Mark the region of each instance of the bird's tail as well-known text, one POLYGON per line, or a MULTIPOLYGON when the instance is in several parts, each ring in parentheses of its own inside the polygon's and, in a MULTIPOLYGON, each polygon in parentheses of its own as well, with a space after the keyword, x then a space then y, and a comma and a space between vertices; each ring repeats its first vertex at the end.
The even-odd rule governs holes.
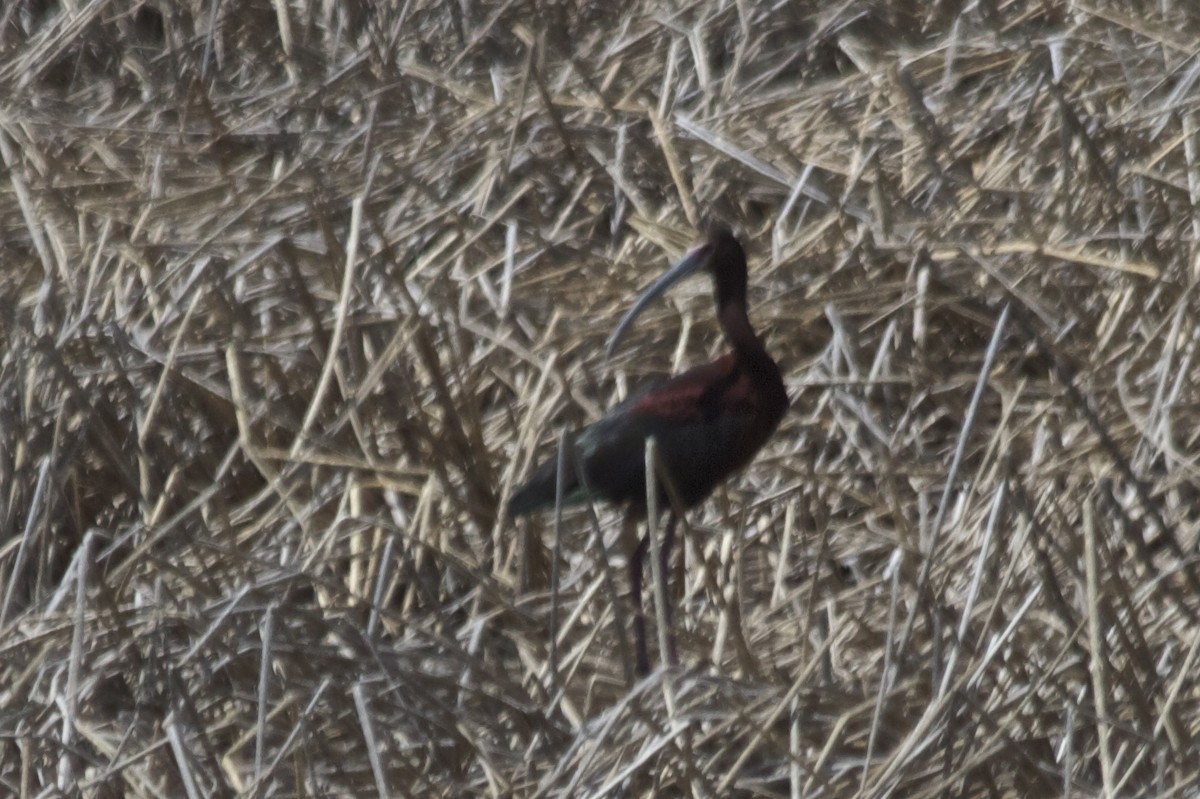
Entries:
MULTIPOLYGON (((507 510, 509 516, 514 517, 530 513, 545 508, 554 506, 557 492, 557 458, 553 457, 539 466, 529 480, 517 489, 510 497, 507 510)), ((568 467, 564 489, 566 503, 573 503, 579 500, 580 491, 573 470, 568 467)))

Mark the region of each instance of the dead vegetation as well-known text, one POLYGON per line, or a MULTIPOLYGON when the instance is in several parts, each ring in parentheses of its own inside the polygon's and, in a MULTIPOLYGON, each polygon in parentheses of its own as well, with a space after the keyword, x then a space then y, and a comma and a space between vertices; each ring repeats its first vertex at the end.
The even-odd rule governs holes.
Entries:
MULTIPOLYGON (((0 793, 5 795, 254 796, 1197 796, 1200 724, 1197 385, 1200 15, 1186 2, 1057 2, 610 4, 567 3, 61 2, 16 1, 0 10, 0 225, 0 631, 0 793), (710 217, 738 225, 751 256, 752 316, 784 369, 794 407, 762 458, 694 516, 676 587, 682 668, 626 687, 612 594, 586 511, 564 519, 558 597, 550 593, 551 519, 513 525, 499 515, 505 496, 563 429, 589 421, 645 376, 707 359, 722 348, 702 283, 648 316, 611 364, 602 344, 622 309, 710 217)), ((600 525, 611 544, 618 516, 601 508, 600 525)))

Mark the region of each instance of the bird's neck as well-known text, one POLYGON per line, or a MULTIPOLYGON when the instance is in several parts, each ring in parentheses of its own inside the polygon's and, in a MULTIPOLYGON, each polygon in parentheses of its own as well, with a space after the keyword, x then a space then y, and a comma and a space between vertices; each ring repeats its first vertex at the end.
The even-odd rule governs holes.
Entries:
POLYGON ((718 318, 726 338, 739 358, 752 362, 771 360, 765 349, 755 333, 750 323, 744 302, 723 302, 718 308, 718 318))

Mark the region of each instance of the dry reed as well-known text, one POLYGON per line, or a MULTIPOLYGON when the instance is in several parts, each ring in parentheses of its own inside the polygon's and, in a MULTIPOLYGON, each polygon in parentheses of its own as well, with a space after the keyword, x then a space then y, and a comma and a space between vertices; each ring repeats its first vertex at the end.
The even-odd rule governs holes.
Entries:
POLYGON ((0 794, 114 796, 1198 796, 1200 577, 1196 563, 1200 195, 1198 13, 1182 0, 903 2, 559 3, 15 0, 0 10, 0 226, 0 794), (766 453, 692 517, 675 599, 682 668, 626 687, 613 597, 622 589, 593 530, 613 552, 620 519, 610 508, 563 518, 559 594, 551 598, 552 520, 510 523, 499 514, 507 494, 564 429, 586 423, 645 377, 705 360, 722 349, 703 283, 647 316, 610 364, 601 351, 617 315, 711 217, 739 226, 751 256, 752 316, 783 367, 794 406, 766 453))

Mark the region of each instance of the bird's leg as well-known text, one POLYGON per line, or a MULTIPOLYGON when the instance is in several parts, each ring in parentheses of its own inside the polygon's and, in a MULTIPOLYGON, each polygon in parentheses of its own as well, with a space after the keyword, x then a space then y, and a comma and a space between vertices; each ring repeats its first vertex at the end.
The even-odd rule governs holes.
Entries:
POLYGON ((629 556, 628 564, 633 610, 633 621, 636 651, 636 670, 639 675, 646 675, 650 671, 646 637, 646 627, 641 598, 643 577, 643 566, 650 539, 646 536, 641 538, 629 556))
MULTIPOLYGON (((634 614, 633 622, 635 637, 637 674, 644 675, 650 671, 646 631, 646 622, 641 599, 644 571, 644 562, 649 549, 649 538, 650 532, 648 528, 646 535, 641 538, 630 556, 628 565, 634 614)), ((666 530, 659 554, 662 578, 668 585, 664 585, 665 590, 669 585, 670 556, 672 551, 678 517, 673 511, 669 516, 666 530)), ((663 609, 667 630, 668 645, 667 660, 672 665, 677 665, 678 661, 674 637, 672 631, 673 605, 668 591, 664 590, 663 595, 668 597, 663 609)))

